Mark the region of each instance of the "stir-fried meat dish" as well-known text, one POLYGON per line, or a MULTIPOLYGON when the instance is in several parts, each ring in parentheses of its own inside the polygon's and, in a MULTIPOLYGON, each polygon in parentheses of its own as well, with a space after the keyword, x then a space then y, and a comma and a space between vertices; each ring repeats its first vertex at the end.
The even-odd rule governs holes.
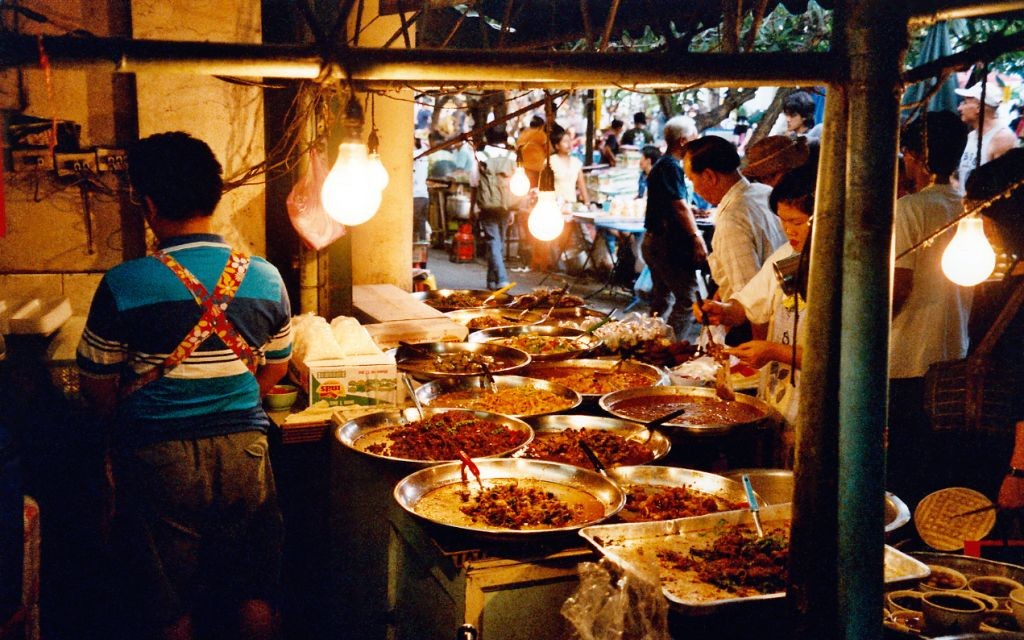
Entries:
POLYGON ((532 323, 526 320, 520 321, 514 313, 508 315, 497 316, 489 315, 484 315, 473 318, 466 324, 467 328, 471 330, 476 330, 487 329, 502 326, 518 326, 532 323))
MULTIPOLYGON (((430 306, 441 309, 455 309, 479 307, 483 306, 484 299, 468 293, 462 292, 454 292, 448 295, 441 296, 434 298, 427 298, 423 302, 430 306)), ((497 302, 493 300, 486 306, 498 306, 497 302)))
POLYGON ((765 416, 758 408, 735 401, 724 401, 717 398, 698 396, 653 396, 645 397, 627 398, 615 403, 612 409, 635 420, 648 422, 677 409, 684 408, 688 410, 682 416, 671 421, 670 425, 736 424, 757 420, 765 416))
POLYGON ((764 538, 758 538, 756 532, 743 525, 735 525, 730 527, 706 549, 691 549, 689 557, 675 551, 658 551, 658 557, 679 568, 695 570, 700 580, 741 596, 776 593, 784 590, 786 585, 789 541, 788 531, 777 528, 765 532, 764 538))
POLYGON ((521 309, 530 308, 554 307, 559 308, 585 306, 585 300, 579 296, 564 293, 559 289, 538 288, 531 293, 517 296, 508 307, 521 309))
POLYGON ((586 346, 585 342, 574 337, 550 336, 530 333, 491 340, 489 342, 518 349, 532 355, 552 355, 577 351, 586 346))
POLYGON ((712 495, 686 487, 651 486, 647 485, 632 485, 628 487, 626 504, 619 517, 630 522, 655 521, 697 516, 738 508, 739 505, 731 504, 712 495))
POLYGON ((526 441, 528 435, 496 422, 482 420, 467 412, 459 411, 450 411, 394 428, 387 436, 388 442, 370 445, 366 449, 369 453, 403 459, 439 461, 459 459, 458 448, 464 449, 470 457, 481 457, 494 455, 512 450, 526 441))
POLYGON ((605 466, 637 465, 650 462, 653 457, 649 447, 606 430, 587 429, 567 429, 556 432, 537 432, 534 440, 523 453, 523 457, 538 459, 570 464, 588 469, 594 469, 593 465, 580 446, 581 439, 586 442, 605 466))
POLYGON ((431 358, 409 359, 402 360, 400 364, 403 368, 423 371, 460 374, 483 373, 482 363, 492 370, 498 370, 509 366, 509 362, 498 360, 491 356, 468 352, 455 352, 435 355, 431 358))
POLYGON ((520 529, 526 527, 549 527, 554 528, 568 526, 581 517, 581 508, 574 509, 550 492, 533 487, 521 487, 515 481, 495 484, 480 491, 464 491, 462 498, 467 504, 459 509, 472 518, 474 522, 483 522, 491 526, 512 529, 520 529))

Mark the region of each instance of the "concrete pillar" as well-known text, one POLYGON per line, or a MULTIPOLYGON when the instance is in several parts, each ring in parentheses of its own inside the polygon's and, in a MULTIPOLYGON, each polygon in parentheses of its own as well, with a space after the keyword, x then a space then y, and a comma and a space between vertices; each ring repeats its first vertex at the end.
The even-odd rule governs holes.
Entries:
MULTIPOLYGON (((381 143, 380 152, 390 178, 377 214, 368 222, 350 229, 352 284, 392 284, 411 292, 412 238, 412 174, 414 106, 412 102, 413 91, 403 90, 375 97, 375 117, 381 143)), ((370 0, 365 3, 362 23, 366 25, 373 21, 359 36, 359 46, 376 47, 383 46, 402 24, 399 15, 380 16, 374 20, 378 9, 378 0, 370 0)), ((372 113, 367 108, 365 134, 369 135, 372 113)), ((403 38, 398 38, 392 46, 404 48, 403 38)))

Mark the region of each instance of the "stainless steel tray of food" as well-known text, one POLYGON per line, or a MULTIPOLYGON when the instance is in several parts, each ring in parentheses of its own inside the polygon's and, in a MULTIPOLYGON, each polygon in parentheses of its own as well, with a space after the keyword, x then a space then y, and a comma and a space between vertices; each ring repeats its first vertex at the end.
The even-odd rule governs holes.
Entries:
POLYGON ((549 289, 541 287, 529 293, 516 295, 510 304, 510 308, 534 308, 543 309, 552 307, 559 308, 575 308, 585 306, 585 300, 580 296, 568 293, 558 289, 549 289))
POLYGON ((583 356, 601 345, 601 339, 580 330, 546 325, 529 325, 527 326, 501 327, 473 332, 468 337, 468 342, 479 342, 494 343, 520 349, 530 354, 534 361, 538 362, 569 359, 583 356))
POLYGON ((544 313, 530 310, 512 310, 505 308, 468 308, 445 312, 444 315, 454 321, 467 327, 470 331, 474 331, 502 326, 511 326, 528 325, 538 322, 544 318, 544 313))
POLYGON ((633 388, 644 388, 667 384, 668 378, 665 372, 656 367, 634 360, 578 359, 560 361, 531 363, 520 375, 548 380, 572 388, 581 394, 585 402, 597 403, 602 396, 615 391, 633 388))
POLYGON ((458 378, 445 378, 432 381, 422 385, 416 391, 416 396, 424 406, 453 406, 493 412, 516 417, 535 416, 572 410, 582 402, 578 393, 561 385, 528 377, 500 375, 493 377, 495 388, 491 389, 486 376, 473 376, 458 378))
POLYGON ((676 435, 717 436, 729 434, 739 430, 747 430, 768 427, 777 421, 777 413, 766 403, 756 398, 742 394, 736 394, 735 400, 725 401, 718 398, 715 389, 685 386, 656 386, 656 387, 632 389, 614 392, 601 397, 598 404, 603 410, 617 417, 642 422, 648 422, 679 408, 691 409, 686 414, 659 427, 671 438, 676 435))
POLYGON ((418 380, 423 381, 446 377, 480 376, 484 370, 482 365, 486 366, 492 374, 513 374, 525 368, 531 361, 530 355, 520 350, 495 344, 439 341, 398 347, 394 350, 395 359, 398 369, 409 373, 418 380))
POLYGON ((402 479, 394 489, 394 498, 404 510, 416 517, 444 527, 498 540, 522 540, 576 531, 582 527, 598 523, 616 514, 625 502, 624 494, 613 482, 598 473, 573 466, 543 461, 516 459, 488 459, 477 461, 481 479, 480 483, 459 463, 447 463, 420 470, 402 479), (507 500, 496 506, 493 493, 509 490, 530 492, 516 500, 507 500), (558 518, 552 522, 540 522, 554 516, 558 518))
MULTIPOLYGON (((706 549, 722 532, 724 526, 741 525, 754 529, 749 510, 737 510, 690 518, 649 522, 600 525, 584 527, 579 533, 602 554, 629 570, 648 576, 657 576, 665 596, 673 609, 685 614, 700 615, 729 611, 753 603, 776 600, 781 607, 786 592, 759 593, 755 591, 749 595, 741 595, 701 580, 694 569, 681 569, 672 561, 672 557, 689 557, 691 549, 706 549)), ((929 571, 923 562, 886 545, 884 556, 884 579, 887 584, 909 583, 927 576, 929 571)), ((767 534, 776 527, 788 532, 790 521, 790 504, 767 506, 760 510, 762 524, 767 534)))
POLYGON ((911 552, 911 556, 927 565, 936 565, 946 567, 958 571, 968 578, 987 576, 996 576, 1010 579, 1024 584, 1024 566, 987 559, 948 553, 932 552, 911 552))
MULTIPOLYGON (((627 503, 623 510, 619 512, 617 519, 627 522, 637 522, 649 519, 644 517, 631 507, 630 493, 633 487, 641 487, 648 490, 662 488, 683 488, 712 497, 715 503, 715 512, 729 511, 738 508, 746 508, 747 504, 746 492, 740 483, 712 473, 683 468, 652 465, 626 466, 609 469, 608 474, 627 494, 627 503)), ((708 512, 703 508, 701 515, 708 512)))
POLYGON ((579 415, 567 415, 562 414, 527 418, 526 422, 534 428, 533 447, 520 449, 517 453, 518 457, 547 460, 577 465, 587 469, 593 469, 593 465, 576 442, 579 438, 552 440, 563 435, 566 430, 593 430, 614 438, 594 438, 587 442, 605 467, 611 468, 623 465, 642 465, 656 461, 667 455, 671 448, 671 443, 664 435, 656 431, 651 432, 637 423, 613 418, 579 415))
POLYGON ((485 290, 463 289, 438 289, 419 292, 414 292, 410 294, 413 298, 443 312, 466 308, 489 307, 500 307, 506 305, 511 301, 512 297, 507 294, 494 295, 491 291, 485 290))
MULTIPOLYGON (((401 463, 417 466, 427 466, 458 459, 457 453, 448 458, 440 459, 430 459, 424 456, 414 457, 403 457, 386 453, 394 436, 409 428, 410 423, 416 423, 421 420, 418 411, 411 407, 405 409, 377 412, 343 422, 336 415, 333 419, 335 423, 334 436, 342 445, 361 454, 392 463, 401 463)), ((471 414, 476 419, 507 427, 509 433, 498 439, 494 433, 485 441, 476 436, 472 442, 464 442, 458 438, 459 431, 455 429, 450 437, 473 457, 500 457, 510 455, 530 443, 534 436, 532 428, 521 419, 488 412, 441 408, 424 408, 423 418, 428 420, 436 416, 458 412, 471 414)), ((444 445, 444 441, 431 443, 426 437, 424 445, 444 445)), ((417 446, 420 450, 429 451, 428 446, 417 446)))
MULTIPOLYGON (((764 504, 780 504, 792 501, 794 486, 793 472, 785 469, 758 468, 729 470, 721 475, 739 482, 744 474, 748 475, 752 486, 756 493, 764 498, 764 504)), ((897 496, 887 491, 885 495, 885 530, 887 534, 907 524, 911 518, 909 507, 897 496)))

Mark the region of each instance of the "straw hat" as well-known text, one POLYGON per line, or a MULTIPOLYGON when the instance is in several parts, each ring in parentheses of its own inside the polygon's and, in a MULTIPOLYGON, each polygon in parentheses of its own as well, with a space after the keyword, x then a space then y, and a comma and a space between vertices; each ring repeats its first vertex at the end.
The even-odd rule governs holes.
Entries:
POLYGON ((806 139, 802 137, 792 138, 780 135, 766 137, 747 148, 743 167, 741 171, 745 176, 752 178, 761 178, 780 172, 784 172, 802 165, 807 161, 809 154, 806 139))

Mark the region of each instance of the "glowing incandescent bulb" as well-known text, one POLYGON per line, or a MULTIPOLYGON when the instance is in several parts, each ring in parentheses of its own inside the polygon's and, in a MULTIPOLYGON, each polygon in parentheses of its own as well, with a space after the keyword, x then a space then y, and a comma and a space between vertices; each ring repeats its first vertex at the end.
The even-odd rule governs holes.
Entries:
POLYGON ((984 233, 983 220, 975 214, 961 219, 958 223, 955 235, 946 248, 941 259, 942 270, 948 279, 961 286, 975 286, 989 277, 995 266, 996 256, 984 233))
POLYGON ((525 171, 521 165, 518 165, 513 174, 510 181, 510 190, 512 194, 518 197, 522 197, 528 193, 530 188, 530 183, 525 171))
POLYGON ((564 226, 564 220, 556 199, 555 191, 539 191, 537 203, 531 212, 528 219, 528 228, 533 236, 542 241, 549 241, 558 237, 561 233, 564 226))
POLYGON ((328 214, 340 223, 351 226, 364 223, 374 216, 381 203, 381 191, 374 182, 374 176, 368 159, 366 145, 359 141, 341 143, 336 161, 326 177, 321 192, 321 201, 328 214))

